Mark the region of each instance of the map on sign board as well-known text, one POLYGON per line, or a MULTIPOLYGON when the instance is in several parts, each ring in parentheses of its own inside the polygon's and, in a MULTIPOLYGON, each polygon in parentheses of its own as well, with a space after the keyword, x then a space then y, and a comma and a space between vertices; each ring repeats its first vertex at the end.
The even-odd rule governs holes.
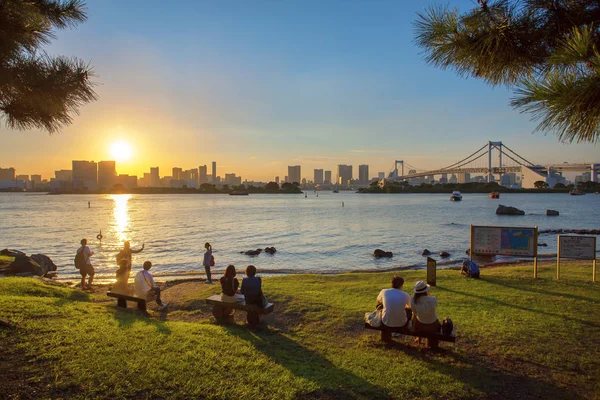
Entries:
POLYGON ((594 260, 596 257, 596 237, 592 236, 571 236, 559 235, 560 251, 560 257, 565 258, 589 260, 594 260))
POLYGON ((491 227, 472 226, 472 231, 471 244, 474 255, 499 255, 516 256, 533 257, 537 256, 536 228, 491 227))

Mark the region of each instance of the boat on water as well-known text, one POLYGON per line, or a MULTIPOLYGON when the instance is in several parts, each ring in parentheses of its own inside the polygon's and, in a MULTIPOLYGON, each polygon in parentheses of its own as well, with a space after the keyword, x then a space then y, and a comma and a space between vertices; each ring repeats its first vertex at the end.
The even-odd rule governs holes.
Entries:
POLYGON ((569 192, 570 195, 585 195, 585 192, 579 189, 574 189, 569 192))
POLYGON ((246 196, 250 194, 246 191, 233 191, 229 193, 229 195, 240 196, 246 196))
POLYGON ((461 191, 453 191, 450 197, 450 200, 453 201, 460 201, 462 200, 462 196, 460 192, 461 191))
POLYGON ((334 193, 339 193, 339 190, 338 189, 334 189, 333 192, 334 193))
POLYGON ((500 196, 499 192, 491 192, 489 196, 492 199, 499 199, 500 196))

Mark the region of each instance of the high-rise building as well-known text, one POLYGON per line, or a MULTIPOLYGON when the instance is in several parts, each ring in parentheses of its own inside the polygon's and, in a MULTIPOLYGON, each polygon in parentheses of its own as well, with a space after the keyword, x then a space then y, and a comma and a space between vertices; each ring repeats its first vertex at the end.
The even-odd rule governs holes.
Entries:
POLYGON ((14 181, 15 179, 15 169, 11 167, 12 168, 0 168, 0 181, 14 181))
POLYGON ((352 165, 346 165, 340 164, 339 166, 338 164, 337 177, 337 183, 340 184, 347 185, 351 183, 352 177, 353 176, 352 171, 352 165))
POLYGON ((324 182, 324 173, 323 169, 314 169, 314 184, 323 184, 324 182))
POLYGON ((329 170, 325 171, 324 172, 324 184, 331 184, 332 182, 332 172, 329 170))
POLYGON ((224 183, 231 187, 233 186, 237 186, 241 185, 242 178, 240 177, 236 177, 236 174, 234 173, 230 173, 232 174, 225 174, 225 181, 224 183))
POLYGON ((280 183, 280 179, 279 176, 277 176, 275 177, 275 181, 278 185, 280 183))
POLYGON ((42 180, 41 175, 34 175, 32 174, 30 179, 31 179, 32 182, 34 182, 34 184, 41 184, 42 180))
POLYGON ((182 179, 182 175, 181 177, 183 171, 182 168, 174 167, 172 169, 172 180, 178 180, 182 179))
POLYGON ((301 168, 300 164, 295 166, 288 166, 288 174, 289 182, 291 183, 295 183, 295 182, 299 184, 301 181, 301 168))
POLYGON ((379 172, 378 175, 378 179, 381 180, 385 179, 385 172, 379 172))
POLYGON ((82 161, 72 160, 72 169, 73 189, 84 189, 95 190, 97 187, 97 163, 93 161, 82 161))
POLYGON ((16 175, 16 180, 26 182, 30 181, 29 180, 29 175, 19 174, 21 175, 16 175))
POLYGON ((289 182, 288 177, 289 176, 285 176, 284 178, 284 182, 289 182))
POLYGON ((72 170, 58 170, 60 171, 55 171, 55 178, 57 181, 68 182, 72 182, 73 180, 72 170))
POLYGON ((159 167, 151 167, 150 170, 150 186, 153 187, 159 187, 161 186, 161 182, 159 174, 159 167))
POLYGON ((115 184, 117 175, 116 170, 116 161, 100 161, 98 164, 98 187, 108 189, 112 188, 115 184))
POLYGON ((216 171, 217 165, 215 161, 213 161, 212 164, 212 183, 215 184, 219 182, 217 182, 217 178, 216 171))
POLYGON ((138 180, 137 176, 131 176, 127 174, 120 174, 115 178, 115 182, 120 185, 124 188, 129 190, 130 189, 137 187, 137 184, 138 180))
POLYGON ((367 165, 359 165, 359 183, 364 185, 369 183, 369 166, 367 165))
POLYGON ((207 172, 207 166, 205 165, 201 166, 199 166, 199 185, 206 183, 209 183, 207 172))

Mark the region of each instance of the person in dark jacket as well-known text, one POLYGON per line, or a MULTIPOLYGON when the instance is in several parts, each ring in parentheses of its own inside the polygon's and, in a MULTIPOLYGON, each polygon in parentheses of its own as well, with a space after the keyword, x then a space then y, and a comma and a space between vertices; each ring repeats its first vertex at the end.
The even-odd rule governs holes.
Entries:
POLYGON ((257 271, 255 266, 249 265, 245 270, 247 277, 242 280, 241 293, 244 295, 246 304, 249 305, 255 305, 261 308, 264 308, 263 300, 262 285, 261 278, 255 276, 257 271))
POLYGON ((226 269, 224 276, 220 278, 220 281, 222 289, 222 301, 227 302, 236 302, 240 301, 240 297, 236 297, 236 293, 238 293, 239 283, 238 279, 236 277, 236 271, 234 265, 229 265, 226 269))

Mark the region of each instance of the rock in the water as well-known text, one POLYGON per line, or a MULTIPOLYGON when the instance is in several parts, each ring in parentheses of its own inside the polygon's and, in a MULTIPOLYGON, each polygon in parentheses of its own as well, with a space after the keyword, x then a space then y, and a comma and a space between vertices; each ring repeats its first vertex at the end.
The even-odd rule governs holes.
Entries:
POLYGON ((264 250, 265 252, 269 254, 273 254, 277 251, 275 247, 266 247, 264 250))
POLYGON ((17 250, 9 249, 4 249, 0 251, 0 255, 7 256, 15 257, 22 256, 26 256, 26 253, 17 250))
POLYGON ((538 247, 546 247, 549 245, 546 243, 538 243, 538 247))
POLYGON ((28 274, 40 276, 44 276, 48 272, 45 268, 41 266, 31 258, 26 256, 18 256, 8 267, 5 273, 13 275, 19 274, 20 275, 26 275, 28 274))
POLYGON ((49 257, 43 254, 35 254, 30 256, 30 258, 36 262, 38 264, 44 269, 45 267, 46 271, 46 276, 49 272, 56 271, 57 267, 49 257))
POLYGON ((376 249, 373 254, 374 257, 379 258, 386 257, 384 258, 389 258, 393 257, 393 253, 388 251, 385 251, 380 249, 376 249))
POLYGON ((243 253, 246 255, 252 256, 259 255, 262 251, 262 249, 258 249, 254 250, 249 250, 243 253))
POLYGON ((428 249, 424 249, 421 254, 423 256, 427 256, 431 254, 431 253, 428 249))
POLYGON ((451 255, 447 252, 443 251, 439 253, 440 257, 445 258, 449 257, 451 255))
POLYGON ((497 216, 498 215, 525 215, 525 212, 514 207, 509 206, 499 205, 496 211, 497 216))
POLYGON ((546 210, 546 215, 549 216, 559 216, 559 212, 555 210, 546 210))

